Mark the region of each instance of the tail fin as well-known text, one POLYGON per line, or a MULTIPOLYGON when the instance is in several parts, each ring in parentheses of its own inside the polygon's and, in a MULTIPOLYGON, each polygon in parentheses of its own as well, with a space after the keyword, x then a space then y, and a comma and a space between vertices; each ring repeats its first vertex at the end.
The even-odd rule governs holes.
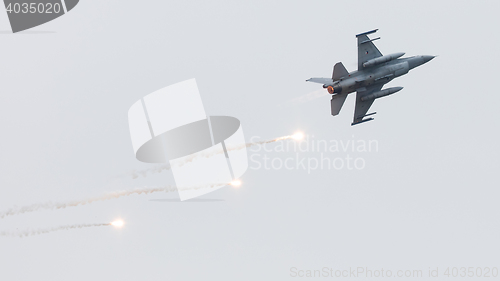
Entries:
POLYGON ((333 71, 332 77, 333 81, 339 80, 340 78, 348 75, 349 74, 345 67, 344 66, 341 62, 339 62, 335 64, 333 71))

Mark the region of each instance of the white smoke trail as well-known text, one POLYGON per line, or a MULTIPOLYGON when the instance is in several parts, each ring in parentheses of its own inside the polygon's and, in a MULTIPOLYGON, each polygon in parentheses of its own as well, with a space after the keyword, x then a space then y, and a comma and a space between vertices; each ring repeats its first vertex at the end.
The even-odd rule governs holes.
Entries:
POLYGON ((279 105, 281 107, 293 106, 296 105, 304 103, 323 97, 329 95, 326 89, 322 89, 320 90, 314 91, 299 97, 294 98, 286 102, 279 105))
MULTIPOLYGON (((149 194, 157 192, 170 192, 180 189, 173 186, 167 186, 163 187, 152 187, 140 188, 132 190, 118 191, 109 193, 102 196, 66 202, 51 202, 41 203, 18 207, 13 207, 0 213, 0 218, 27 213, 34 212, 40 210, 44 210, 63 209, 69 207, 73 207, 90 204, 96 202, 120 198, 125 196, 134 195, 149 194)), ((218 183, 192 187, 182 187, 181 190, 186 190, 204 188, 212 188, 229 184, 227 183, 218 183)))
MULTIPOLYGON (((90 204, 96 202, 109 200, 131 195, 148 194, 158 192, 171 192, 180 189, 184 190, 204 188, 211 188, 228 185, 230 183, 216 183, 201 186, 191 187, 182 187, 178 188, 174 186, 138 188, 139 189, 112 192, 101 196, 89 198, 81 200, 77 200, 66 202, 51 202, 41 203, 18 207, 16 206, 0 213, 0 219, 10 216, 33 212, 40 210, 44 210, 63 209, 69 207, 73 207, 90 204)), ((239 150, 247 147, 251 147, 257 145, 261 145, 289 139, 296 138, 296 135, 288 135, 268 140, 246 143, 239 145, 228 146, 226 150, 230 151, 239 150)), ((176 166, 182 166, 198 158, 204 157, 207 158, 215 155, 224 153, 224 150, 214 150, 204 153, 196 153, 175 163, 176 166)), ((163 165, 158 167, 135 172, 145 176, 149 173, 162 172, 160 171, 170 169, 170 165, 163 165)))
POLYGON ((135 170, 127 174, 127 177, 132 177, 130 178, 135 179, 139 178, 139 176, 146 177, 150 174, 160 173, 164 171, 170 170, 171 168, 170 164, 164 164, 152 168, 141 170, 135 170))
POLYGON ((68 225, 48 228, 38 229, 29 229, 20 231, 12 232, 2 231, 0 232, 0 236, 7 237, 17 237, 21 238, 31 236, 44 234, 57 231, 75 229, 87 228, 91 227, 110 226, 113 224, 109 223, 99 223, 97 224, 86 224, 68 225))
MULTIPOLYGON (((294 138, 294 135, 289 135, 287 136, 279 137, 274 139, 254 142, 238 145, 228 146, 226 147, 228 151, 233 151, 258 145, 261 145, 294 138)), ((203 158, 208 158, 225 152, 222 150, 212 150, 212 151, 201 153, 201 152, 193 154, 190 157, 184 158, 180 161, 175 161, 175 166, 180 167, 191 162, 196 159, 203 158)), ((137 179, 140 174, 143 178, 151 174, 160 173, 163 171, 170 170, 171 168, 170 164, 165 164, 158 166, 147 169, 134 171, 128 175, 133 179, 137 179)))
POLYGON ((160 173, 164 171, 170 170, 171 168, 170 164, 164 164, 149 169, 141 170, 135 170, 127 174, 127 177, 131 177, 133 179, 139 178, 139 176, 145 177, 148 176, 149 173, 153 174, 158 173, 160 173))

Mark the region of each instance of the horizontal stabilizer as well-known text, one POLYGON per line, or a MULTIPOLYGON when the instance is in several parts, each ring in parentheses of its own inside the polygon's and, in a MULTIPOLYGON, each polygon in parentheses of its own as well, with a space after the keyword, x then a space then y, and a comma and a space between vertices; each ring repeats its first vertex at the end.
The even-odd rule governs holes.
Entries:
POLYGON ((334 81, 330 78, 311 78, 306 80, 307 82, 311 82, 325 84, 331 83, 334 81))

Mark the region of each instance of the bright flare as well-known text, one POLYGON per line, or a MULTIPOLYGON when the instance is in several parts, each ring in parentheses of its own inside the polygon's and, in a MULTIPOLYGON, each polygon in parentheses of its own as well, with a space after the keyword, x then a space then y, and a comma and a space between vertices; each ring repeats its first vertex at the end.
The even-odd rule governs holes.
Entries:
POLYGON ((241 181, 239 180, 235 180, 230 183, 230 184, 235 187, 237 187, 241 186, 241 181))
POLYGON ((111 221, 111 225, 119 228, 122 227, 123 227, 124 223, 124 221, 122 220, 117 220, 112 222, 111 221))
POLYGON ((292 136, 293 139, 298 140, 298 141, 303 139, 304 138, 304 134, 302 132, 298 132, 293 135, 292 136))

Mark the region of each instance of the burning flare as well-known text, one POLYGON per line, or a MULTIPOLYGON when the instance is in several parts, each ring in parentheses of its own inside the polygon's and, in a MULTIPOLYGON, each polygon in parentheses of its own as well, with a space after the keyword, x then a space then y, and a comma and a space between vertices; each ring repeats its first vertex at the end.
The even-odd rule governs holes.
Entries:
POLYGON ((111 225, 115 227, 120 228, 124 226, 124 221, 120 219, 119 219, 117 220, 116 220, 110 223, 111 225))
POLYGON ((304 139, 304 134, 302 132, 298 132, 293 135, 292 136, 293 139, 299 141, 303 139, 304 139))
POLYGON ((230 183, 233 187, 240 187, 242 183, 240 180, 235 180, 230 183))

